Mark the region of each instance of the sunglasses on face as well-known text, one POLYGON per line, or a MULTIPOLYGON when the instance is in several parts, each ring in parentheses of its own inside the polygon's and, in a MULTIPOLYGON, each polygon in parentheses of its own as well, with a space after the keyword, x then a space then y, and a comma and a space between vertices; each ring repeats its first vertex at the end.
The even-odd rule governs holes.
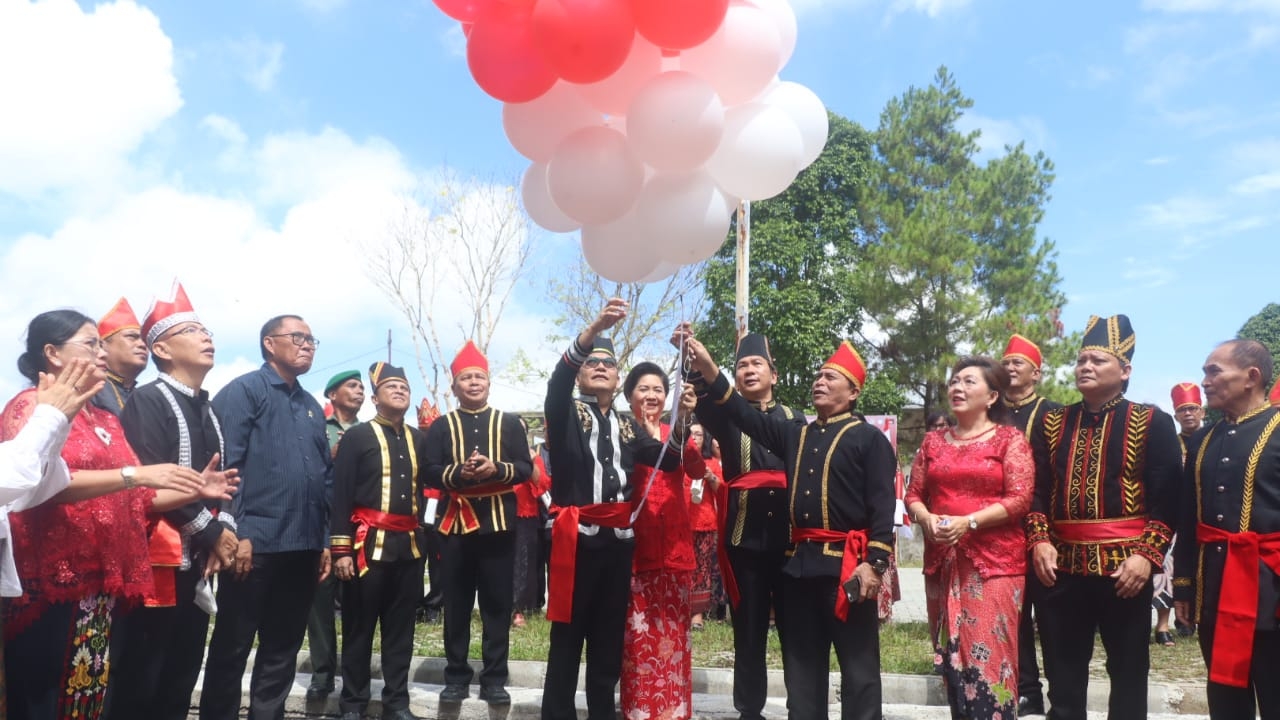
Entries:
POLYGON ((589 368, 598 366, 602 366, 606 368, 616 368, 617 364, 616 360, 612 358, 590 357, 584 361, 584 366, 589 368))

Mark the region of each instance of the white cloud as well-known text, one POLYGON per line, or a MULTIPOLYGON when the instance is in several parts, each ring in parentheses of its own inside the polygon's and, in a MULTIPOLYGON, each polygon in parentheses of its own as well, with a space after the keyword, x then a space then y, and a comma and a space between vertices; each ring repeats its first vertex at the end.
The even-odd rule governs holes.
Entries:
POLYGON ((913 11, 924 14, 931 18, 936 18, 947 13, 964 9, 970 4, 970 0, 892 0, 889 10, 890 15, 913 11))
POLYGON ((1143 0, 1142 9, 1147 10, 1179 14, 1220 12, 1280 14, 1280 0, 1143 0))
POLYGON ((1176 161, 1176 158, 1171 156, 1163 155, 1149 158, 1144 161, 1144 164, 1151 166, 1163 166, 1168 165, 1176 161))
POLYGON ((1140 259, 1131 257, 1126 259, 1122 277, 1128 285, 1143 288, 1154 288, 1166 285, 1176 279, 1176 273, 1167 267, 1152 264, 1150 257, 1140 259))
POLYGON ((466 58, 467 42, 467 38, 461 26, 457 24, 452 24, 449 28, 440 34, 440 42, 451 56, 462 58, 466 58))
POLYGON ((1189 229, 1222 222, 1227 216, 1219 203, 1206 198, 1194 196, 1178 196, 1162 202, 1144 205, 1140 208, 1140 214, 1144 223, 1150 225, 1168 229, 1189 229))
POLYGON ((216 114, 210 114, 201 120, 200 127, 222 141, 225 145, 217 160, 218 167, 225 172, 235 170, 244 166, 244 155, 248 140, 247 136, 236 122, 224 116, 216 114))
POLYGON ((274 88, 276 80, 283 66, 284 45, 279 42, 267 42, 253 36, 231 41, 228 46, 231 54, 239 66, 241 75, 248 84, 260 92, 269 92, 274 88))
POLYGON ((1231 192, 1241 195, 1257 195, 1280 191, 1280 170, 1251 176, 1232 186, 1231 192))
POLYGON ((87 14, 71 0, 46 0, 42 2, 0 2, 0 94, 6 110, 0 113, 0 191, 30 198, 46 191, 105 181, 120 172, 141 141, 181 107, 182 101, 173 71, 173 48, 154 14, 129 0, 99 5, 87 14))
POLYGON ((274 205, 287 205, 329 194, 352 193, 356 195, 365 194, 369 188, 388 189, 403 195, 413 194, 419 181, 408 168, 398 150, 391 143, 375 137, 363 143, 358 143, 339 130, 327 126, 319 134, 286 133, 269 136, 253 154, 253 168, 258 178, 257 195, 262 202, 274 205))
POLYGON ((1045 148, 1049 138, 1048 130, 1040 118, 1032 116, 1020 116, 1011 120, 1005 120, 992 118, 970 111, 958 118, 956 125, 958 130, 966 133, 976 130, 981 132, 978 142, 980 147, 978 158, 988 159, 1004 155, 1006 146, 1015 146, 1020 142, 1025 142, 1028 149, 1033 152, 1045 148))
POLYGON ((349 0, 298 0, 299 5, 304 9, 310 12, 318 14, 329 14, 334 12, 343 8, 348 4, 349 0))

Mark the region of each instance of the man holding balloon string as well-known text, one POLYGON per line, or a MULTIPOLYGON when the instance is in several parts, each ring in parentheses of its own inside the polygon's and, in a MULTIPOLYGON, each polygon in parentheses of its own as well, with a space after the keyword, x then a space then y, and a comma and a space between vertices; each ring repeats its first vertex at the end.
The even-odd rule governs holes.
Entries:
POLYGON ((631 572, 635 541, 631 521, 633 487, 628 481, 637 463, 669 471, 679 467, 688 418, 677 418, 665 447, 629 418, 619 415, 611 409, 620 378, 611 341, 598 336, 627 317, 628 305, 623 299, 611 298, 595 320, 582 331, 559 360, 549 381, 545 407, 547 447, 553 468, 551 496, 560 510, 553 525, 547 617, 552 622, 541 717, 545 720, 577 720, 575 701, 579 665, 585 642, 587 655, 586 694, 589 720, 615 720, 614 690, 620 677, 627 611, 631 595, 631 572))

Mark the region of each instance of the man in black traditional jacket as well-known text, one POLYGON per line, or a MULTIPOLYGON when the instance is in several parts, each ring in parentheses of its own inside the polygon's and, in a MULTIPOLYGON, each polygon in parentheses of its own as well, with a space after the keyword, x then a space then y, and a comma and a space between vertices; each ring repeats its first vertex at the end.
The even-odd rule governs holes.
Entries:
POLYGON ((340 702, 343 720, 360 720, 370 701, 370 668, 374 628, 381 625, 382 677, 382 716, 388 720, 415 720, 409 709, 408 673, 413 651, 415 609, 422 592, 424 533, 418 522, 418 504, 422 495, 420 469, 425 450, 424 434, 403 419, 410 405, 410 389, 403 369, 379 362, 370 366, 369 381, 377 414, 370 422, 357 424, 344 433, 335 459, 333 502, 330 515, 334 573, 342 583, 342 688, 340 702))
POLYGON ((816 374, 811 393, 818 419, 804 426, 760 412, 732 388, 704 347, 683 326, 672 341, 684 340, 694 373, 700 377, 699 418, 722 418, 785 459, 790 494, 791 546, 783 574, 782 653, 791 720, 814 720, 828 716, 829 657, 833 644, 841 670, 841 715, 844 720, 876 720, 882 717, 877 595, 892 552, 897 458, 886 436, 853 412, 866 376, 866 366, 848 341, 842 343, 816 374))
MULTIPOLYGON (((141 717, 163 720, 186 720, 192 693, 201 668, 211 609, 196 604, 197 584, 203 576, 230 566, 238 545, 231 513, 219 513, 219 502, 198 500, 164 513, 151 533, 156 594, 122 621, 121 653, 112 662, 113 698, 110 717, 130 720, 141 717), (162 548, 169 557, 161 559, 156 554, 162 548)), ((212 334, 203 326, 180 288, 172 301, 155 302, 141 329, 160 377, 132 392, 120 417, 128 442, 143 464, 172 463, 197 469, 218 468, 224 439, 207 391, 200 387, 215 361, 212 334)), ((206 584, 204 599, 212 599, 211 590, 206 584)))
POLYGON ((596 319, 576 337, 552 371, 545 404, 546 442, 552 465, 552 501, 560 509, 553 526, 547 616, 552 622, 541 717, 545 720, 573 720, 577 718, 574 699, 584 642, 587 654, 586 693, 589 720, 616 719, 615 690, 620 675, 627 609, 629 601, 634 535, 631 525, 632 470, 637 463, 670 471, 679 465, 686 434, 686 418, 675 420, 666 446, 629 418, 614 412, 612 405, 620 377, 612 342, 597 336, 627 317, 627 302, 611 298, 596 319))

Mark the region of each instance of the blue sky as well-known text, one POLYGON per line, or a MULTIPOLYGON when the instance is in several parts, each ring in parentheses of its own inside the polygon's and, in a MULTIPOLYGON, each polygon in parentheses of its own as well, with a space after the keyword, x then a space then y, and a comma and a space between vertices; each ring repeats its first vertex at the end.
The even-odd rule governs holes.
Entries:
MULTIPOLYGON (((26 320, 43 309, 70 305, 97 317, 124 293, 140 313, 179 276, 216 338, 220 356, 211 387, 257 364, 256 331, 262 320, 281 311, 303 313, 323 342, 309 387, 317 390, 332 371, 381 359, 388 327, 396 334, 397 364, 414 363, 403 322, 362 271, 367 244, 447 165, 466 175, 517 179, 525 164, 502 135, 500 105, 477 89, 467 72, 459 30, 426 0, 307 0, 92 2, 0 0, 0 280, 0 390, 7 396, 21 383, 13 367, 26 320)), ((873 128, 886 101, 947 66, 976 104, 964 123, 982 131, 986 157, 1019 140, 1050 155, 1058 174, 1041 233, 1058 245, 1068 329, 1080 329, 1089 314, 1128 313, 1139 335, 1130 397, 1167 406, 1169 387, 1193 379, 1210 349, 1276 296, 1274 231, 1280 190, 1280 3, 1276 0, 1160 0, 1081 4, 965 0, 796 0, 800 45, 781 77, 813 88, 831 109, 873 128)), ((508 309, 491 352, 498 367, 518 348, 551 366, 558 350, 542 341, 554 329, 539 276, 527 280, 508 309)), ((537 408, 542 390, 499 380, 494 401, 513 409, 537 408)), ((554 270, 574 253, 572 237, 540 238, 540 272, 554 270)))

